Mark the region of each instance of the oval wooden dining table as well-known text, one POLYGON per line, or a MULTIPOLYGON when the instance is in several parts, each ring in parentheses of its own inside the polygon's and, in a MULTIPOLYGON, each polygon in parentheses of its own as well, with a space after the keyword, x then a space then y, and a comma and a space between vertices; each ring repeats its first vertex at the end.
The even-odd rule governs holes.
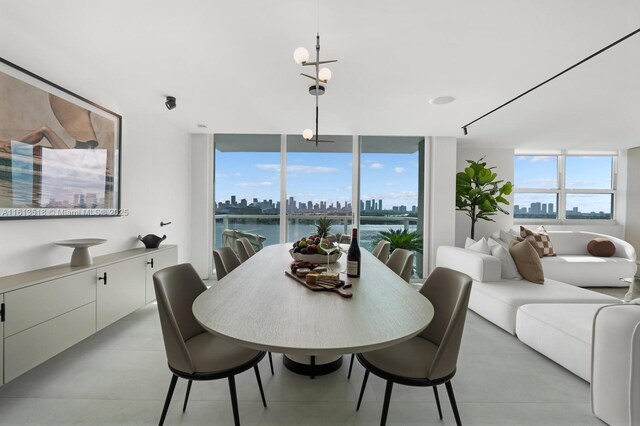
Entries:
MULTIPOLYGON (((349 278, 342 273, 340 277, 351 285, 352 298, 344 298, 337 293, 326 291, 312 291, 284 273, 289 270, 292 259, 289 253, 290 244, 280 244, 265 247, 196 298, 192 308, 195 318, 208 331, 240 345, 263 351, 283 353, 285 366, 295 372, 313 377, 334 371, 342 365, 342 354, 358 353, 383 348, 413 337, 427 327, 433 317, 433 306, 427 299, 366 250, 361 249, 361 277, 349 278)), ((334 271, 343 271, 346 264, 346 253, 337 262, 329 265, 334 271)))

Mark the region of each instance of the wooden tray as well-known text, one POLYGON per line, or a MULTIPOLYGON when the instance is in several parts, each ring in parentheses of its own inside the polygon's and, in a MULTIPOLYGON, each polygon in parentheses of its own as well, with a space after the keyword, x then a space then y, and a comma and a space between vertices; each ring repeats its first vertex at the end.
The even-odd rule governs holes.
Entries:
MULTIPOLYGON (((354 295, 351 291, 347 290, 343 287, 328 288, 315 284, 307 283, 305 279, 297 276, 288 271, 285 271, 285 274, 304 286, 313 291, 329 291, 337 293, 341 296, 345 298, 350 298, 354 295)), ((341 281, 344 287, 344 281, 341 281)), ((346 284, 349 286, 351 284, 346 284)))

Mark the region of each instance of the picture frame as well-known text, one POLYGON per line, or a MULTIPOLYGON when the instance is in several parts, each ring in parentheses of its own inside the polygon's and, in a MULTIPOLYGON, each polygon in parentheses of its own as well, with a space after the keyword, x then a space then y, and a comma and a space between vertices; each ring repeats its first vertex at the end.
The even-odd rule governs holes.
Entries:
POLYGON ((128 213, 121 208, 121 155, 122 119, 120 115, 15 64, 0 56, 0 220, 123 216, 128 213))

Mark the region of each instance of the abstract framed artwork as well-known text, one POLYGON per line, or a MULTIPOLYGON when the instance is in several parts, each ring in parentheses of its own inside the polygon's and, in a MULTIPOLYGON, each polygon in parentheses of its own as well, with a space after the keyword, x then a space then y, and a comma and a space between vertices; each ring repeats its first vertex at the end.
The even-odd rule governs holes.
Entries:
POLYGON ((21 219, 120 216, 124 213, 120 205, 120 177, 122 120, 121 116, 14 64, 0 57, 0 219, 21 219))

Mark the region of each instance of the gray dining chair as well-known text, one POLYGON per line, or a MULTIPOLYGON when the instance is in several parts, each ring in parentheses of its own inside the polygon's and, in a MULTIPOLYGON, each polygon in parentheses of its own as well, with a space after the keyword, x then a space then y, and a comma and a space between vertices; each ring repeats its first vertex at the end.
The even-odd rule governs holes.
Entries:
POLYGON ((472 282, 470 277, 462 273, 447 268, 437 267, 429 276, 419 292, 433 304, 434 316, 428 327, 415 337, 390 347, 379 350, 357 354, 357 358, 366 370, 357 406, 359 410, 370 372, 387 381, 380 424, 385 426, 393 384, 397 383, 412 386, 433 387, 440 420, 443 418, 437 389, 438 385, 445 384, 456 422, 460 426, 461 422, 451 382, 456 372, 457 360, 460 348, 472 282))
POLYGON ((240 261, 236 255, 230 247, 222 247, 213 250, 214 263, 215 263, 217 279, 219 281, 223 278, 229 273, 240 265, 240 261))
POLYGON ((179 377, 189 380, 183 407, 183 413, 186 409, 193 380, 214 380, 224 378, 228 379, 235 426, 240 425, 235 380, 236 375, 253 367, 264 407, 267 407, 259 371, 258 364, 265 356, 265 352, 254 350, 237 345, 210 333, 197 322, 192 311, 192 305, 197 296, 204 292, 207 288, 191 264, 185 263, 162 269, 153 275, 154 286, 164 343, 169 366, 172 376, 159 424, 163 425, 179 377))
POLYGON ((247 260, 252 256, 256 254, 256 252, 250 242, 247 238, 238 238, 235 243, 236 245, 236 251, 238 255, 240 262, 243 263, 247 260))
MULTIPOLYGON (((230 247, 221 247, 213 250, 213 254, 218 282, 241 264, 238 258, 230 247)), ((268 351, 268 357, 272 376, 274 373, 274 369, 273 364, 272 353, 268 351)))
POLYGON ((377 244, 375 248, 373 249, 372 254, 382 262, 386 264, 389 257, 390 245, 390 241, 380 240, 377 244))
POLYGON ((410 281, 413 269, 413 264, 414 256, 413 252, 404 249, 396 248, 391 254, 391 255, 385 264, 404 280, 409 283, 410 281))

